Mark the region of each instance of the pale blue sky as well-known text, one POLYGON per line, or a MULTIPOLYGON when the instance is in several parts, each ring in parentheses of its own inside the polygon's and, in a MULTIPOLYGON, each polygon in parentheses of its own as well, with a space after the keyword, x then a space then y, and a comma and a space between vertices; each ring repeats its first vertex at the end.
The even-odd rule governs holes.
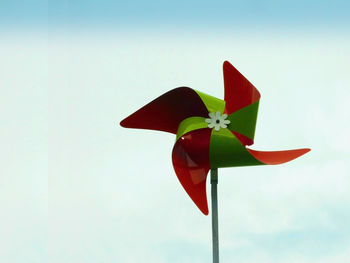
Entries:
POLYGON ((249 27, 264 26, 295 26, 338 27, 343 29, 347 28, 350 22, 349 14, 350 2, 345 0, 325 1, 300 1, 256 1, 187 1, 183 0, 175 1, 123 1, 103 0, 99 1, 93 0, 59 0, 49 1, 39 0, 15 1, 5 0, 1 2, 0 21, 1 25, 27 25, 42 26, 46 24, 49 17, 50 24, 55 26, 92 25, 106 27, 121 27, 125 26, 142 28, 148 27, 171 26, 169 25, 202 27, 215 26, 245 26, 249 27))

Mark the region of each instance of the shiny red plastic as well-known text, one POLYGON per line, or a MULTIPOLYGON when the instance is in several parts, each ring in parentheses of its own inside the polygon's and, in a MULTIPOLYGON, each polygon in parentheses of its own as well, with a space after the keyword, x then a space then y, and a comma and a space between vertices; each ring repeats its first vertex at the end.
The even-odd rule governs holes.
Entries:
POLYGON ((227 61, 225 61, 223 65, 224 82, 225 94, 224 99, 226 103, 225 112, 228 115, 255 102, 260 99, 260 93, 240 72, 227 61))
POLYGON ((127 128, 133 128, 157 130, 163 131, 176 134, 179 125, 181 121, 192 116, 201 117, 208 117, 208 110, 198 94, 193 90, 187 87, 181 87, 172 90, 162 95, 140 109, 128 117, 121 121, 120 125, 127 128))
POLYGON ((248 145, 252 145, 253 144, 253 140, 252 140, 249 138, 237 132, 231 130, 231 131, 244 146, 248 145))
POLYGON ((279 151, 259 151, 250 149, 246 148, 253 156, 255 158, 264 164, 273 165, 281 164, 293 160, 310 151, 308 148, 291 150, 279 151))
POLYGON ((206 180, 209 169, 210 171, 209 152, 210 138, 212 130, 213 129, 205 128, 192 131, 184 135, 178 139, 173 148, 172 157, 173 165, 177 176, 180 182, 187 193, 200 210, 206 215, 208 214, 208 208, 206 192, 206 180))

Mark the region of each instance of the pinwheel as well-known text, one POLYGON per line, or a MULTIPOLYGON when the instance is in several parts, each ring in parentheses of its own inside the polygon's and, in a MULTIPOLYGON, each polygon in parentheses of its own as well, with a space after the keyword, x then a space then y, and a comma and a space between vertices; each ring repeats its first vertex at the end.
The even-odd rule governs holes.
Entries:
MULTIPOLYGON (((212 183, 217 181, 217 168, 225 167, 281 164, 292 160, 308 152, 310 149, 300 149, 281 151, 259 151, 246 147, 253 144, 260 96, 259 91, 235 68, 229 62, 225 61, 223 67, 225 96, 223 100, 211 96, 187 87, 176 88, 160 96, 120 122, 122 127, 157 130, 176 134, 176 140, 172 152, 172 161, 175 172, 184 189, 203 214, 208 215, 208 208, 206 192, 206 180, 209 169, 213 176, 212 183)), ((216 188, 214 192, 216 197, 216 188)))

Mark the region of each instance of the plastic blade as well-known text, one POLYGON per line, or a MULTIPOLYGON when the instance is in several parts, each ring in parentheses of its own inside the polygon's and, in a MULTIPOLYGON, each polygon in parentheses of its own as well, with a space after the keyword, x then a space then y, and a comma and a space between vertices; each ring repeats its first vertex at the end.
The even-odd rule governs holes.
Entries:
POLYGON ((311 149, 307 148, 290 150, 278 151, 259 151, 250 149, 246 148, 256 159, 265 164, 271 165, 275 165, 285 163, 295 159, 303 155, 311 150, 311 149))
POLYGON ((260 98, 260 93, 240 72, 227 61, 225 61, 223 65, 224 82, 225 92, 225 96, 224 96, 226 104, 225 113, 229 115, 230 114, 239 110, 259 100, 260 98))
POLYGON ((183 135, 175 143, 172 154, 172 159, 175 172, 180 182, 187 193, 203 214, 208 215, 208 208, 206 192, 206 180, 209 169, 210 171, 209 154, 209 150, 211 129, 207 128, 202 129, 197 129, 183 135))
POLYGON ((143 107, 128 117, 121 121, 120 125, 127 128, 136 128, 143 129, 158 130, 176 134, 180 122, 187 118, 194 116, 207 118, 208 114, 208 110, 198 94, 190 88, 186 87, 181 87, 172 90, 164 94, 143 107))

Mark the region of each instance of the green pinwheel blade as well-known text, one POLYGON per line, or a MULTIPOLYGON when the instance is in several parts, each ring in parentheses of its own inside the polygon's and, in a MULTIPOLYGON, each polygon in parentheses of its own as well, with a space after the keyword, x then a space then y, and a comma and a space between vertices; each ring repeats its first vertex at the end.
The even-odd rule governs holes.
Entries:
POLYGON ((241 109, 231 114, 226 118, 231 121, 230 122, 229 126, 228 124, 228 129, 239 133, 244 135, 252 140, 254 140, 255 129, 256 125, 258 110, 259 105, 259 101, 256 102, 241 109))
POLYGON ((227 129, 221 129, 216 132, 214 128, 211 135, 209 152, 210 158, 210 166, 212 169, 215 168, 226 167, 241 166, 260 165, 264 164, 253 157, 231 131, 227 129))
POLYGON ((179 126, 178 129, 176 137, 176 139, 177 141, 180 137, 189 132, 197 129, 206 128, 208 127, 208 125, 205 121, 205 118, 201 117, 191 117, 182 121, 179 126))
POLYGON ((209 112, 213 112, 214 113, 218 111, 221 113, 223 113, 225 109, 225 101, 212 96, 206 94, 196 90, 194 91, 199 95, 209 112))
MULTIPOLYGON (((208 127, 208 125, 205 121, 205 118, 201 117, 189 117, 191 118, 184 119, 179 125, 177 132, 176 140, 185 134, 194 130, 208 127)), ((196 90, 194 90, 198 95, 201 99, 209 112, 213 112, 214 113, 218 112, 223 113, 225 109, 225 101, 212 96, 206 94, 196 90)))

